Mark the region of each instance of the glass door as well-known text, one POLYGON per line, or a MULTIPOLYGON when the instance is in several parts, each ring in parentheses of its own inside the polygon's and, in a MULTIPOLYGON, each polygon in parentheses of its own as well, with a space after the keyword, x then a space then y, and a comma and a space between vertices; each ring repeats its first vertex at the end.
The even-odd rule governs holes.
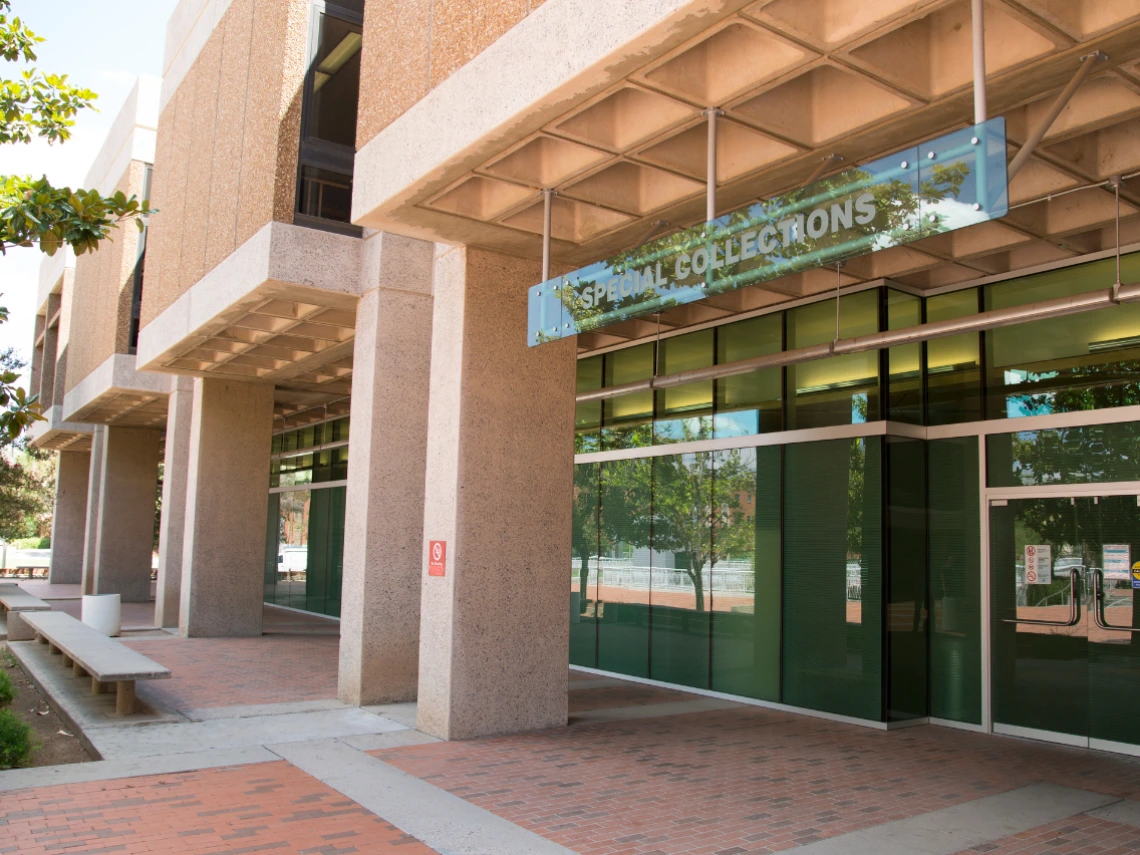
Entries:
POLYGON ((992 690, 994 731, 1087 746, 1089 713, 1089 642, 1083 604, 1085 558, 1078 533, 1078 505, 1073 498, 1029 498, 990 503, 990 560, 992 635, 992 690))
POLYGON ((1140 703, 1140 609, 1134 607, 1140 590, 1132 587, 1140 572, 1140 509, 1135 493, 1127 496, 1022 498, 990 502, 990 557, 993 719, 995 732, 1132 753, 1140 753, 1140 720, 1129 713, 1140 703))
POLYGON ((1140 610, 1136 607, 1140 589, 1132 587, 1140 568, 1131 569, 1140 562, 1140 509, 1136 495, 1119 495, 1080 500, 1084 505, 1084 519, 1080 532, 1089 560, 1089 580, 1092 596, 1087 606, 1089 650, 1089 735, 1091 747, 1136 753, 1140 744, 1140 721, 1134 713, 1140 702, 1140 610))

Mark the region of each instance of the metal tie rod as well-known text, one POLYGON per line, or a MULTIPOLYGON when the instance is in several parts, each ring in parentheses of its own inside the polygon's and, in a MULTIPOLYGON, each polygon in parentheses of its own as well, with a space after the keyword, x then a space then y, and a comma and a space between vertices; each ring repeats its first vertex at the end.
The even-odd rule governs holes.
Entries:
POLYGON ((1061 112, 1067 105, 1079 87, 1099 62, 1107 61, 1109 56, 1098 50, 1081 57, 1081 67, 1055 101, 1046 115, 1033 131, 1008 167, 1008 180, 1011 184, 1016 175, 1025 164, 1061 112))

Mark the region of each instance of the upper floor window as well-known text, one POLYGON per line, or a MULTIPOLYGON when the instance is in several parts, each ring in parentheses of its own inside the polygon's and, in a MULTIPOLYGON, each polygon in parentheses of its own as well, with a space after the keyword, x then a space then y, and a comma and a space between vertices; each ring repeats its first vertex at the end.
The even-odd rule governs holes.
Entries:
MULTIPOLYGON (((360 79, 363 12, 363 0, 339 0, 335 3, 314 1, 310 43, 310 61, 304 88, 297 199, 297 222, 336 228, 335 223, 349 224, 351 211, 352 178, 360 79)), ((348 225, 353 234, 358 231, 348 225)))

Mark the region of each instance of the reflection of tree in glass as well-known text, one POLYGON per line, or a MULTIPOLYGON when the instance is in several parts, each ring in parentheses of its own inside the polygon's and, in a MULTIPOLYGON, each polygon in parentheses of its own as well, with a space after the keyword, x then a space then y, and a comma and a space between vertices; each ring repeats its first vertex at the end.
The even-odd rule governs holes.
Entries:
POLYGON ((289 491, 281 493, 280 512, 282 521, 280 535, 282 544, 298 546, 304 546, 307 542, 307 527, 305 523, 307 516, 309 497, 309 491, 289 491))
POLYGON ((651 547, 657 555, 671 552, 694 587, 696 611, 707 610, 702 568, 714 565, 719 557, 752 552, 755 531, 751 498, 756 490, 755 471, 737 451, 721 453, 715 465, 712 452, 654 458, 653 465, 616 466, 608 463, 603 481, 603 538, 612 544, 620 541, 636 547, 651 547), (613 526, 613 520, 620 520, 620 530, 613 526))

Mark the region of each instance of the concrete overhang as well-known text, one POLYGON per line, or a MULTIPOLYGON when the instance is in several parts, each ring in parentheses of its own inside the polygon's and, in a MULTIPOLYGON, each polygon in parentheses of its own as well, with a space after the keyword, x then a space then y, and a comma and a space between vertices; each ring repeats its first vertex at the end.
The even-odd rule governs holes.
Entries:
POLYGON ((332 396, 349 393, 356 308, 360 296, 362 239, 274 221, 263 228, 141 330, 137 350, 139 370, 207 377, 262 381, 332 396))
POLYGON ((169 376, 136 370, 136 356, 118 353, 111 356, 64 395, 63 411, 68 421, 95 424, 138 427, 164 427, 166 423, 168 398, 172 381, 169 376))
MULTIPOLYGON (((703 110, 718 108, 718 212, 725 212, 803 185, 827 155, 840 155, 836 172, 973 123, 970 0, 756 0, 627 0, 621 3, 549 0, 370 140, 356 155, 352 219, 363 226, 441 242, 469 244, 528 258, 541 256, 542 188, 554 189, 552 260, 564 269, 584 265, 640 244, 659 222, 669 231, 704 222, 707 125, 703 110)), ((1113 195, 1102 184, 1109 176, 1140 171, 1140 95, 1140 7, 1132 0, 986 0, 986 39, 990 114, 1007 116, 1011 157, 1093 49, 1109 55, 1079 90, 1009 189, 1013 209, 1008 218, 856 259, 843 270, 845 285, 889 277, 917 289, 938 287, 1101 250, 1112 244, 1113 195)), ((700 323, 835 288, 835 273, 818 269, 672 309, 660 316, 665 329, 700 323)), ((644 336, 647 322, 632 321, 578 336, 581 350, 644 336)), ((1140 180, 1123 189, 1124 243, 1140 238, 1140 180)))
POLYGON ((27 435, 29 444, 40 449, 56 451, 90 451, 94 425, 63 420, 63 407, 57 404, 42 414, 45 420, 33 423, 28 429, 27 435))
POLYGON ((63 286, 63 280, 66 270, 75 270, 75 255, 69 247, 65 247, 50 257, 45 256, 41 261, 38 276, 36 296, 36 314, 47 315, 49 297, 53 294, 61 294, 63 286))

